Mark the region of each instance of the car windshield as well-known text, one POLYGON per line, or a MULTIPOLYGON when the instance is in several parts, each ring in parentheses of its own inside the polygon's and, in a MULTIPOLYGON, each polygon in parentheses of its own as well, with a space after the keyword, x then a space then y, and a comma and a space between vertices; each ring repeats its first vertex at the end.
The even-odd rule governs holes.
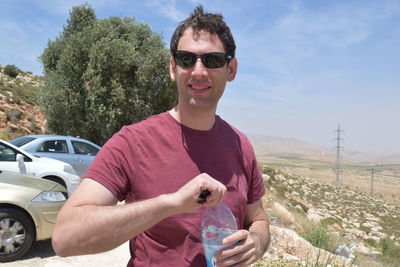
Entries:
POLYGON ((35 137, 22 136, 22 137, 17 138, 10 141, 8 142, 18 147, 20 147, 36 139, 35 137))

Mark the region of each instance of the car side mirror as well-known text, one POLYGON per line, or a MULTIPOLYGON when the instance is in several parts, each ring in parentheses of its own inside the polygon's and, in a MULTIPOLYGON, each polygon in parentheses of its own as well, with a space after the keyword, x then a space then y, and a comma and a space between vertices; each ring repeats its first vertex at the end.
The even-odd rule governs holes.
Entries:
POLYGON ((23 166, 24 162, 24 156, 21 154, 17 154, 16 157, 16 161, 18 162, 18 166, 21 167, 23 166))

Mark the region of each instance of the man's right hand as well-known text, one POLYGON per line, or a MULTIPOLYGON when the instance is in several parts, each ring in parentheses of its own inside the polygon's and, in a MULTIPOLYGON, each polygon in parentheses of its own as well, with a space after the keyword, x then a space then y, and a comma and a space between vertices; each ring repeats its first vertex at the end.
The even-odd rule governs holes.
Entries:
POLYGON ((191 180, 174 193, 168 195, 171 201, 176 208, 176 213, 186 213, 193 212, 202 206, 212 206, 220 204, 223 200, 226 189, 225 185, 213 178, 209 175, 205 173, 202 173, 191 180), (200 204, 198 201, 201 191, 207 190, 211 193, 206 197, 206 201, 200 204))

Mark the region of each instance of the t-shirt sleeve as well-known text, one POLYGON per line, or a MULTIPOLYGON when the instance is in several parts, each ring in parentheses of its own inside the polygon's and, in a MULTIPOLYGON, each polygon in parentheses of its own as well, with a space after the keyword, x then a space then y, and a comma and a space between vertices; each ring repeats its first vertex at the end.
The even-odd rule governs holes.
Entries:
POLYGON ((124 133, 126 134, 126 129, 123 129, 106 142, 97 155, 88 170, 85 174, 85 178, 89 178, 98 182, 108 189, 119 201, 123 201, 130 189, 130 185, 125 166, 127 166, 126 151, 125 152, 127 142, 124 133))

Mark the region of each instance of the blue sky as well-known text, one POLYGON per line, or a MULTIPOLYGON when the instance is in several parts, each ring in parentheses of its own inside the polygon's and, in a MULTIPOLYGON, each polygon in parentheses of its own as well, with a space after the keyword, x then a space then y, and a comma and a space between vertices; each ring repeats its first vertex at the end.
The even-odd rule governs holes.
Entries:
MULTIPOLYGON (((291 137, 327 147, 334 147, 334 131, 339 123, 344 131, 344 150, 384 154, 400 154, 400 0, 370 0, 329 0, 323 1, 307 0, 232 0, 228 1, 216 0, 203 1, 155 0, 144 1, 130 0, 86 0, 94 9, 99 19, 115 16, 133 16, 138 22, 149 24, 155 32, 160 33, 167 44, 177 23, 185 18, 199 2, 208 11, 222 13, 231 29, 236 40, 239 68, 236 80, 228 84, 218 109, 219 115, 246 133, 255 133, 272 136, 291 137)), ((48 40, 53 40, 59 35, 72 7, 86 2, 75 0, 0 0, 0 65, 13 64, 23 70, 41 74, 41 66, 38 57, 46 47, 48 40)))

